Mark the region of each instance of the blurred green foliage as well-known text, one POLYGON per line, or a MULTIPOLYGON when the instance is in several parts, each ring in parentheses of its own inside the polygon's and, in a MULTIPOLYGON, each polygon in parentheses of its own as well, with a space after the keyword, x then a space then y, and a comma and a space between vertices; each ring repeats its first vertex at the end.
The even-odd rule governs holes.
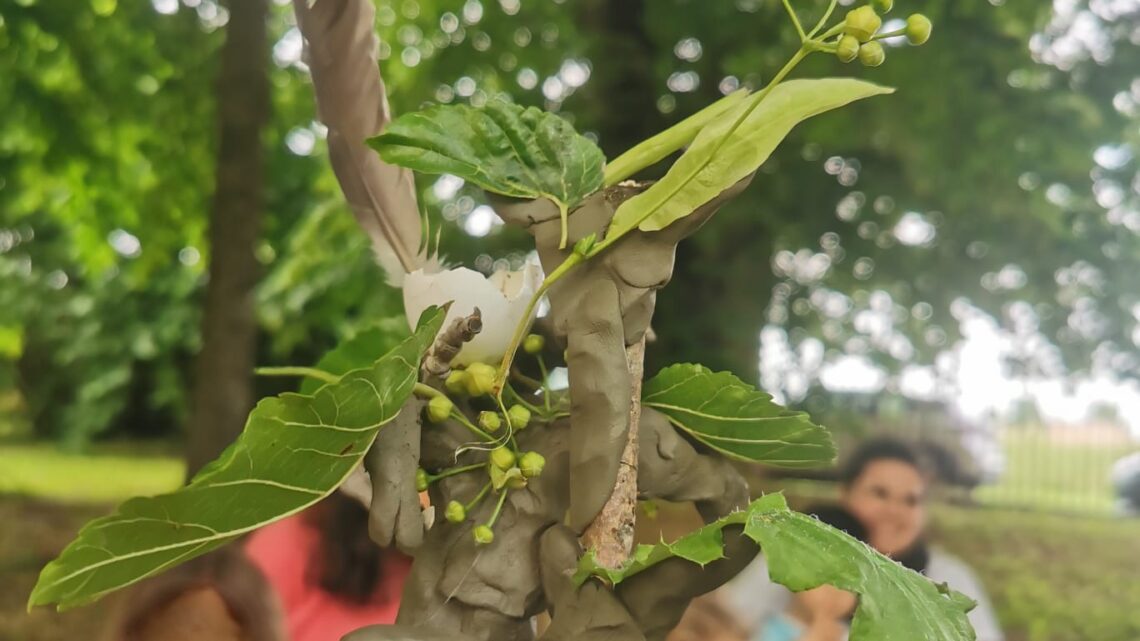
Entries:
MULTIPOLYGON (((1040 339, 1019 365, 1026 371, 1135 370, 1130 273, 1136 263, 1135 119, 1140 90, 1132 86, 1138 48, 1128 40, 1139 19, 1106 3, 1071 2, 1055 13, 1051 3, 899 0, 891 19, 918 8, 934 19, 936 35, 923 49, 887 48, 887 64, 869 72, 820 56, 806 63, 801 75, 858 75, 902 89, 894 96, 819 119, 793 132, 745 195, 679 251, 675 282, 661 295, 650 365, 690 359, 755 380, 759 328, 766 323, 783 329, 791 346, 818 339, 829 353, 866 354, 890 370, 931 360, 954 343, 964 301, 1040 339), (886 316, 887 330, 867 328, 859 319, 870 313, 886 316)), ((226 10, 212 0, 88 1, 0 0, 0 383, 0 432, 31 432, 79 445, 102 433, 170 434, 183 418, 208 251, 203 239, 214 170, 213 81, 226 10)), ((430 101, 480 103, 496 93, 559 112, 612 155, 741 84, 761 85, 795 46, 777 1, 377 0, 382 66, 394 111, 400 114, 430 101)), ((267 230, 258 254, 266 270, 259 296, 265 364, 313 363, 328 347, 379 318, 400 315, 399 294, 385 287, 329 173, 290 10, 278 2, 271 19, 273 120, 264 140, 269 153, 267 230)), ((522 260, 522 235, 499 232, 471 187, 424 178, 423 202, 448 258, 484 269, 522 260)), ((807 15, 825 6, 818 1, 797 3, 807 15)))

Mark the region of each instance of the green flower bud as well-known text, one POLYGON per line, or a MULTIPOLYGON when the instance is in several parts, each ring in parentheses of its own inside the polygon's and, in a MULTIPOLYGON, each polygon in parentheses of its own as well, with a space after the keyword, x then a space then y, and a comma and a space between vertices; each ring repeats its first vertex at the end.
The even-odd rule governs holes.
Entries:
POLYGON ((427 416, 429 420, 434 423, 439 423, 448 419, 454 407, 453 402, 448 398, 444 396, 434 396, 429 402, 427 406, 427 416))
POLYGON ((859 51, 859 60, 864 66, 871 67, 876 67, 882 64, 885 60, 885 51, 880 43, 876 42, 870 42, 862 45, 859 51))
POLYGON ((527 353, 532 355, 537 354, 542 351, 545 345, 545 340, 542 335, 534 334, 530 334, 524 339, 523 346, 523 350, 527 353))
POLYGON ((932 29, 932 23, 925 15, 919 14, 913 14, 907 18, 906 25, 906 36, 911 45, 921 45, 928 41, 931 35, 932 29))
POLYGON ((518 468, 513 468, 507 472, 507 478, 506 487, 517 490, 525 488, 527 485, 527 479, 523 476, 518 468))
POLYGON ((453 370, 448 376, 445 382, 445 388, 451 393, 457 395, 467 394, 467 384, 468 374, 462 370, 453 370))
POLYGON ((881 27, 882 21, 871 6, 862 6, 848 12, 845 18, 844 32, 855 37, 861 42, 868 42, 881 27))
POLYGON ((452 500, 448 504, 445 510, 445 517, 448 522, 457 523, 464 521, 466 518, 466 509, 463 504, 459 503, 458 501, 452 500))
POLYGON ((497 413, 489 411, 483 411, 479 413, 478 421, 479 427, 490 432, 495 432, 501 428, 501 421, 500 417, 497 413))
POLYGON ((893 7, 894 0, 873 0, 872 3, 873 7, 879 12, 884 14, 890 12, 893 7))
POLYGON ((521 489, 526 486, 526 479, 518 467, 514 467, 504 470, 492 464, 489 468, 489 476, 494 490, 501 491, 505 486, 514 489, 521 489))
POLYGON ((491 451, 490 458, 492 465, 502 470, 508 470, 515 465, 516 459, 515 453, 507 447, 501 446, 491 451))
POLYGON ((473 397, 479 397, 490 393, 493 389, 497 372, 495 368, 490 365, 483 363, 472 363, 466 370, 467 377, 466 382, 466 388, 469 395, 473 397))
POLYGON ((845 35, 840 38, 837 47, 836 54, 840 61, 847 63, 854 61, 858 57, 860 46, 858 39, 850 35, 845 35))
POLYGON ((531 412, 525 406, 519 405, 515 405, 508 409, 507 417, 513 430, 522 430, 526 428, 531 418, 531 412))
POLYGON ((473 530, 474 541, 479 545, 486 545, 491 543, 494 539, 494 535, 492 529, 485 525, 478 525, 473 530))
POLYGON ((523 454, 519 461, 519 467, 523 476, 527 478, 531 478, 539 476, 542 472, 545 464, 545 460, 543 456, 537 452, 532 451, 523 454))
POLYGON ((415 486, 417 491, 421 492, 427 490, 430 483, 429 476, 425 470, 421 468, 417 468, 415 475, 415 486))

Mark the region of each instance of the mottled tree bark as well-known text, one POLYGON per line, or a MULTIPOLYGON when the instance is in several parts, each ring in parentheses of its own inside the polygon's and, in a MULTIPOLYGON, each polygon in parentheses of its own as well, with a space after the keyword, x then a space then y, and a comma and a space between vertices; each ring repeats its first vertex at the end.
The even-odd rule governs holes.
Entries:
POLYGON ((240 432, 253 401, 250 376, 255 364, 256 323, 253 292, 260 272, 254 249, 260 233, 264 190, 264 162, 261 134, 268 117, 267 0, 235 0, 227 6, 230 13, 225 44, 222 49, 217 90, 217 115, 220 135, 216 171, 216 183, 210 216, 209 233, 210 249, 209 280, 202 322, 203 347, 197 357, 187 453, 188 476, 218 455, 240 432))

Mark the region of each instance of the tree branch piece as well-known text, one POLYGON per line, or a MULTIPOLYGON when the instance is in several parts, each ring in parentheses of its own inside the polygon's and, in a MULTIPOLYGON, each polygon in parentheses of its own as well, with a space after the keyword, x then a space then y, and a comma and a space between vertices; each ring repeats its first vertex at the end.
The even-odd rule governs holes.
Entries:
POLYGON ((446 378, 451 371, 450 365, 465 343, 471 341, 482 329, 481 311, 476 307, 471 315, 464 317, 456 318, 446 330, 438 335, 423 362, 422 369, 423 373, 441 379, 446 378))

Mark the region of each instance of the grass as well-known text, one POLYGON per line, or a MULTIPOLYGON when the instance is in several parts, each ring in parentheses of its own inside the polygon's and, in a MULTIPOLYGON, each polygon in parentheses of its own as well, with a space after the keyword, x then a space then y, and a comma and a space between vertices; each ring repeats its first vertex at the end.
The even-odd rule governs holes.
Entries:
POLYGON ((108 503, 139 495, 151 495, 172 490, 182 484, 184 469, 181 460, 172 456, 126 450, 121 446, 103 446, 87 453, 70 453, 61 451, 50 444, 16 445, 0 445, 0 493, 24 495, 66 503, 108 503))
POLYGON ((1138 446, 1120 443, 1058 444, 1045 429, 1010 429, 1002 435, 1002 444, 1006 459, 1006 469, 996 484, 977 488, 973 497, 983 504, 998 505, 1013 505, 1044 509, 1109 514, 1113 510, 1114 499, 1109 477, 1110 468, 1115 461, 1129 453, 1137 450, 1138 446))
POLYGON ((1140 519, 1080 518, 1050 514, 982 509, 937 508, 933 526, 935 541, 970 563, 986 586, 1010 641, 1135 641, 1140 638, 1140 519))

